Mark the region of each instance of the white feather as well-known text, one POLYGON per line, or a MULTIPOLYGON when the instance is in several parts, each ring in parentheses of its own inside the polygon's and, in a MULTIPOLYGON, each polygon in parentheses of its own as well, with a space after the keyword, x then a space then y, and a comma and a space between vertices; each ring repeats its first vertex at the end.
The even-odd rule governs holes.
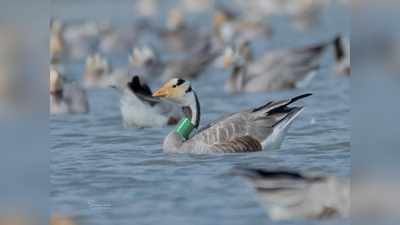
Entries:
POLYGON ((265 149, 276 149, 280 148, 281 144, 283 141, 284 136, 285 136, 288 129, 295 118, 301 113, 303 109, 300 109, 299 111, 294 114, 296 115, 291 116, 288 120, 284 121, 283 121, 274 127, 273 132, 261 143, 264 150, 265 149))

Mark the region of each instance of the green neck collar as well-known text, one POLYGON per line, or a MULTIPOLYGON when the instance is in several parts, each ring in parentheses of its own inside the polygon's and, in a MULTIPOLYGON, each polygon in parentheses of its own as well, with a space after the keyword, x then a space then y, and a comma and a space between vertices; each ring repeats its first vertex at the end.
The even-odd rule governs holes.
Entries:
POLYGON ((178 125, 177 126, 175 130, 176 134, 177 133, 186 140, 188 139, 191 133, 194 128, 194 126, 190 120, 191 119, 186 118, 182 118, 178 125))

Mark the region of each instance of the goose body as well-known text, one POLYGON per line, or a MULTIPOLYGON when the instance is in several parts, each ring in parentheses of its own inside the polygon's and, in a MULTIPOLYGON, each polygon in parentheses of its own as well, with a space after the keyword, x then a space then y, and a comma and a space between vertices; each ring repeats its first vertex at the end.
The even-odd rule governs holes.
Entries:
POLYGON ((89 106, 86 91, 77 84, 75 83, 70 83, 64 84, 63 78, 61 76, 55 69, 51 69, 50 72, 50 114, 57 114, 80 113, 87 113, 89 110, 89 106))
POLYGON ((130 82, 126 83, 124 87, 121 88, 122 94, 120 101, 120 108, 124 126, 127 127, 162 127, 175 124, 181 119, 182 113, 179 107, 171 103, 157 100, 151 96, 152 94, 150 88, 145 84, 141 84, 138 76, 134 76, 130 82))
POLYGON ((256 190, 261 202, 265 204, 270 217, 274 220, 303 219, 326 219, 336 217, 341 217, 345 218, 349 217, 350 209, 350 183, 348 179, 331 176, 312 176, 301 174, 296 172, 280 171, 272 171, 257 169, 237 169, 236 173, 248 179, 256 190))
POLYGON ((272 91, 297 88, 306 86, 315 75, 320 65, 320 61, 324 52, 333 42, 328 42, 302 48, 279 50, 272 51, 265 54, 255 61, 251 61, 244 59, 240 52, 234 52, 234 50, 226 49, 224 56, 224 64, 226 68, 233 64, 231 74, 225 84, 225 88, 229 93, 246 92, 253 92, 272 91))
MULTIPOLYGON (((279 101, 272 101, 259 107, 243 111, 229 115, 211 123, 198 131, 192 136, 186 138, 176 130, 170 132, 164 141, 163 148, 165 152, 202 154, 213 153, 224 153, 247 152, 260 151, 264 149, 270 149, 279 148, 285 134, 289 126, 302 110, 302 107, 289 107, 290 104, 302 98, 309 96, 311 94, 305 94, 291 99, 279 101)), ((170 100, 183 107, 186 117, 190 119, 191 126, 195 128, 199 127, 200 117, 200 105, 196 94, 192 88, 189 82, 181 79, 172 79, 159 89, 154 95, 163 98, 170 100)))

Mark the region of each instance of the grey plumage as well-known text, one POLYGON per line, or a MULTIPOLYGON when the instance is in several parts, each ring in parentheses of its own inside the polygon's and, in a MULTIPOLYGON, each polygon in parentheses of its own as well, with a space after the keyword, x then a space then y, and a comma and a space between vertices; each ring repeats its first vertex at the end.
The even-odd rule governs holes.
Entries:
POLYGON ((260 151, 266 148, 278 148, 287 129, 291 123, 301 111, 302 107, 290 107, 289 105, 298 100, 306 97, 312 94, 304 94, 291 99, 279 101, 271 101, 266 104, 259 107, 232 114, 222 118, 201 129, 189 139, 185 141, 173 131, 167 136, 164 142, 164 150, 168 152, 193 153, 224 153, 243 152, 260 151))
POLYGON ((335 217, 348 217, 350 208, 350 184, 348 179, 329 176, 314 176, 306 175, 296 172, 292 172, 283 170, 277 171, 273 171, 257 169, 235 169, 233 173, 242 176, 248 179, 256 190, 261 202, 265 204, 271 218, 275 220, 300 219, 325 219, 335 217))
POLYGON ((166 62, 164 71, 162 77, 163 80, 168 80, 174 77, 179 76, 177 77, 190 80, 197 78, 208 66, 210 64, 214 61, 218 54, 212 41, 208 40, 199 47, 199 48, 190 53, 188 56, 181 60, 174 60, 166 62))
POLYGON ((256 61, 246 62, 239 61, 234 63, 234 66, 230 76, 225 85, 227 91, 232 93, 237 92, 252 92, 271 91, 296 88, 306 86, 319 68, 320 64, 320 60, 325 50, 334 43, 330 41, 302 48, 272 51, 267 53, 256 61))

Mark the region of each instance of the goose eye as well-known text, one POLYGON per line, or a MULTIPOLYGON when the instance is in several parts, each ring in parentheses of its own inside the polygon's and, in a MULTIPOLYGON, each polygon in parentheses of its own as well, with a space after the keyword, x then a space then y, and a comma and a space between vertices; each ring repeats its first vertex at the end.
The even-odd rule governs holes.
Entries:
POLYGON ((178 86, 174 84, 172 87, 175 88, 178 86))

